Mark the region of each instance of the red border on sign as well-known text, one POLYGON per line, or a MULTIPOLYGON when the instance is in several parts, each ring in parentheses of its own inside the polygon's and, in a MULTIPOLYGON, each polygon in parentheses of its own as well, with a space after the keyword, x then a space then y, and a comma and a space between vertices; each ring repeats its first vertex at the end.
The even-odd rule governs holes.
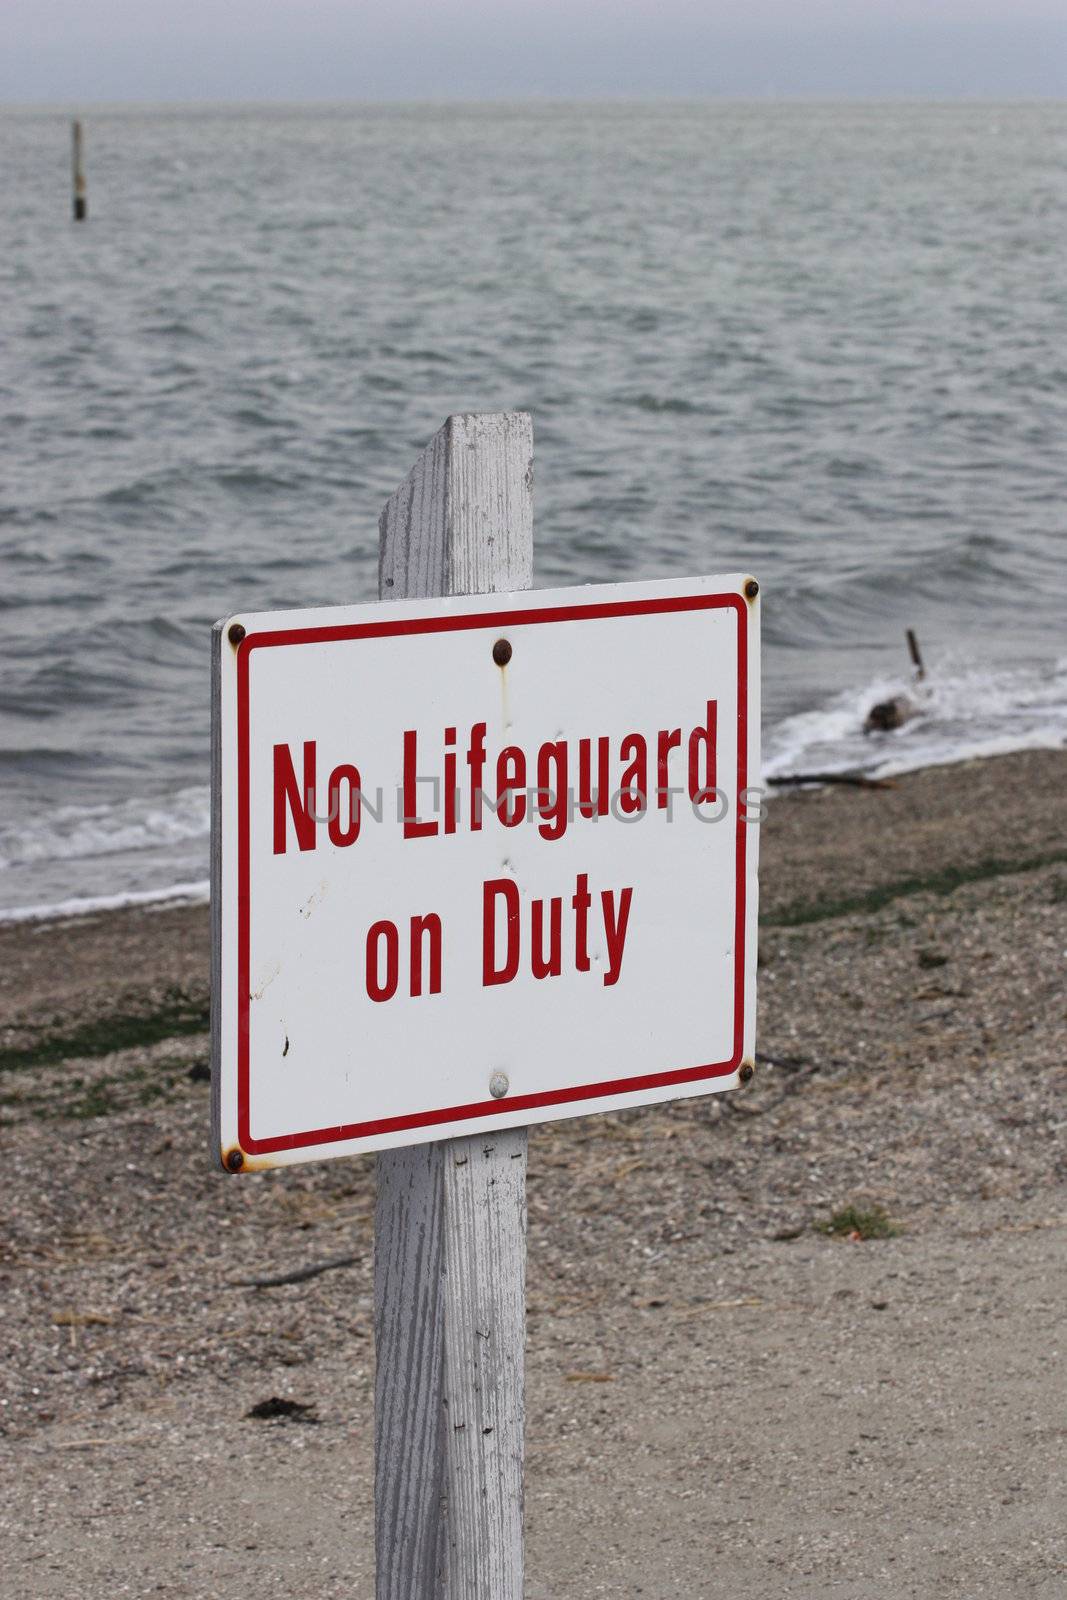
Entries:
POLYGON ((697 595, 633 601, 546 607, 370 622, 344 626, 307 627, 247 635, 237 649, 238 835, 238 1145, 246 1154, 256 1155, 346 1141, 516 1111, 530 1110, 730 1075, 737 1069, 743 1055, 747 826, 740 796, 747 786, 748 705, 748 612, 744 600, 737 594, 697 595), (506 1104, 496 1099, 257 1140, 250 1132, 250 1077, 249 1044, 251 907, 250 902, 250 828, 249 665, 253 650, 283 646, 499 628, 550 622, 583 621, 719 608, 735 609, 738 619, 738 736, 737 783, 734 1014, 733 1052, 729 1061, 652 1073, 545 1092, 509 1097, 506 1104))

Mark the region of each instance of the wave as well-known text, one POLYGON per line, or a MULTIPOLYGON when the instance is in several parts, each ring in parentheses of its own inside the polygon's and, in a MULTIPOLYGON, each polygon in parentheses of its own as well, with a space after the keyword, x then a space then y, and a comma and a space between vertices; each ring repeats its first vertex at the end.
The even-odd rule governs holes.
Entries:
POLYGON ((210 896, 210 882, 204 879, 146 891, 131 891, 109 895, 78 897, 47 904, 0 909, 0 924, 55 920, 141 906, 158 906, 207 903, 210 896))
POLYGON ((927 681, 919 686, 901 677, 880 677, 836 695, 821 706, 789 716, 769 731, 765 741, 763 772, 765 778, 810 772, 857 772, 876 777, 1034 748, 1059 748, 1067 745, 1067 657, 1046 668, 988 669, 948 656, 932 664, 927 681), (910 697, 917 714, 896 731, 868 735, 863 732, 865 717, 873 704, 903 693, 910 697))
POLYGON ((206 785, 180 789, 165 797, 150 799, 135 797, 107 803, 62 806, 46 814, 22 817, 0 824, 0 872, 27 865, 60 860, 76 860, 160 847, 208 837, 210 829, 210 791, 206 785))

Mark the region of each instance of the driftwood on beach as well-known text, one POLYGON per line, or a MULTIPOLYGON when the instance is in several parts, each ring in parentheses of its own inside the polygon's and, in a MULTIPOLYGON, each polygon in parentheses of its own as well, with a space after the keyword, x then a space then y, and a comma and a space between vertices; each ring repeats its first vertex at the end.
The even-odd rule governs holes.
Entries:
POLYGON ((871 777, 860 773, 817 772, 772 776, 764 780, 768 786, 779 787, 792 787, 804 785, 840 785, 868 789, 887 789, 897 787, 893 779, 871 777))

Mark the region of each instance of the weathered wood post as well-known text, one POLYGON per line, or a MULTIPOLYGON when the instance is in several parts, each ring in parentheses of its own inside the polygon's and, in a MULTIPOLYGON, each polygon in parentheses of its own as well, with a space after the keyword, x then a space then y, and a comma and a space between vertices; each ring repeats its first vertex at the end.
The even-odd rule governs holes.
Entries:
POLYGON ((72 167, 73 217, 75 221, 82 221, 87 219, 87 193, 84 166, 82 122, 76 119, 72 124, 72 167))
MULTIPOLYGON (((522 1600, 526 1177, 527 1131, 519 1129, 389 1150, 379 1155, 375 1228, 376 1378, 376 1531, 377 1600, 522 1600)), ((383 598, 431 597, 525 589, 532 583, 532 423, 523 412, 452 416, 438 432, 384 509, 380 522, 380 593, 383 598)))

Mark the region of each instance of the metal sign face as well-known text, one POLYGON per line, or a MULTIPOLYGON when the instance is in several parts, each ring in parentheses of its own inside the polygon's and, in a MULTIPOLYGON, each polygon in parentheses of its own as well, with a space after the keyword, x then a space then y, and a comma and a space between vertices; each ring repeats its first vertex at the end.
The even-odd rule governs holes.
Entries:
POLYGON ((541 591, 241 616, 216 629, 213 892, 215 1137, 222 1162, 233 1171, 350 1153, 732 1088, 754 1048, 757 803, 745 792, 759 781, 758 608, 755 583, 742 576, 541 591))

